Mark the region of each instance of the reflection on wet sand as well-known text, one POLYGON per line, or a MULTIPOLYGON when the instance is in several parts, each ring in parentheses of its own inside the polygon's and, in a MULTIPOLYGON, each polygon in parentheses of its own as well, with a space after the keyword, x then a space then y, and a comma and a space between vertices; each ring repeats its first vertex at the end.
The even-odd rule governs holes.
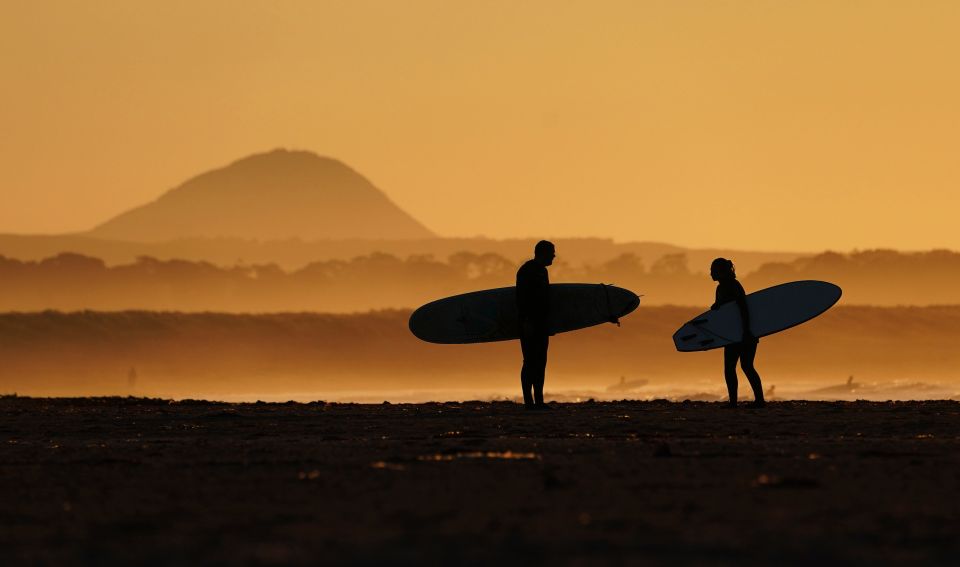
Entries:
POLYGON ((508 451, 488 451, 460 452, 445 454, 417 455, 417 461, 452 461, 460 459, 492 459, 515 460, 540 460, 540 455, 530 452, 515 452, 507 450, 508 451))

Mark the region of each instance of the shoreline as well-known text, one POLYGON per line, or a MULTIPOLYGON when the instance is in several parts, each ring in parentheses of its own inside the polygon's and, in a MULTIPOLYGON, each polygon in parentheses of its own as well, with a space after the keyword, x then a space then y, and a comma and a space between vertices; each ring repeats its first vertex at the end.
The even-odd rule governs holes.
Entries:
MULTIPOLYGON (((388 389, 381 388, 359 389, 217 392, 198 390, 190 393, 110 390, 80 395, 68 392, 0 391, 0 398, 41 399, 131 399, 179 401, 190 400, 241 404, 261 402, 270 403, 309 403, 319 401, 329 403, 379 404, 385 402, 396 404, 456 403, 478 402, 489 403, 509 402, 523 403, 517 385, 498 388, 422 388, 388 389)), ((889 402, 960 401, 960 391, 953 380, 857 380, 846 383, 796 380, 781 377, 779 381, 764 386, 766 400, 781 402, 889 402), (780 383, 790 384, 781 388, 780 383)), ((563 384, 546 389, 545 396, 547 402, 563 404, 594 402, 725 402, 727 395, 722 379, 687 379, 673 384, 656 382, 620 391, 614 387, 599 387, 586 384, 579 387, 563 384)), ((741 380, 739 402, 752 401, 753 395, 745 381, 741 380)))

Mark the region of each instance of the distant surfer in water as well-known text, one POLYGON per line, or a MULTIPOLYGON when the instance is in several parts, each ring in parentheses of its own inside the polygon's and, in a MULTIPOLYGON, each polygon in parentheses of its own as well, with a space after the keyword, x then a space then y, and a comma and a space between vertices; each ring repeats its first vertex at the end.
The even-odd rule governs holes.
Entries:
POLYGON ((555 255, 555 245, 543 239, 535 245, 535 257, 523 264, 517 272, 516 281, 517 304, 520 324, 520 339, 523 361, 521 372, 521 382, 525 407, 529 409, 546 409, 543 398, 543 390, 549 340, 548 314, 549 310, 549 279, 547 269, 553 262, 555 255))
POLYGON ((713 280, 718 282, 716 290, 716 300, 710 309, 717 310, 722 305, 734 300, 739 308, 743 325, 743 338, 741 342, 724 347, 724 373, 729 396, 729 405, 734 408, 737 403, 738 380, 736 368, 738 360, 752 388, 755 398, 752 407, 761 407, 765 405, 764 396, 760 377, 754 366, 754 361, 759 340, 752 334, 745 290, 736 278, 733 261, 723 258, 717 258, 712 261, 710 273, 713 280))

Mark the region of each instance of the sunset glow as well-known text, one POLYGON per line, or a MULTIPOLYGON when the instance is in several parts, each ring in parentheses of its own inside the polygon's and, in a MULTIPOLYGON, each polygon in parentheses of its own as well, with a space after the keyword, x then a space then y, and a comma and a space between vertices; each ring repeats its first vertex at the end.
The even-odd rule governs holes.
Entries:
POLYGON ((960 4, 951 1, 893 2, 582 2, 310 1, 281 2, 70 2, 6 3, 0 23, 0 99, 2 195, 0 233, 57 233, 86 230, 129 208, 145 203, 198 173, 277 146, 304 149, 341 160, 366 176, 426 227, 442 236, 595 236, 760 250, 816 251, 884 246, 901 249, 960 248, 954 217, 959 201, 960 76, 955 72, 960 4))

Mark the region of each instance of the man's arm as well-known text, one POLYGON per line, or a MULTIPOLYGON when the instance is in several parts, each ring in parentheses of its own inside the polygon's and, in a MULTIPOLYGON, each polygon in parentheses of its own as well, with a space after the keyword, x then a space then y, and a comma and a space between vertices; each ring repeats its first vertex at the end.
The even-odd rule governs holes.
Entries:
POLYGON ((531 299, 535 306, 532 314, 539 332, 543 333, 547 333, 549 316, 549 278, 545 267, 541 267, 536 273, 532 282, 531 289, 531 299))

